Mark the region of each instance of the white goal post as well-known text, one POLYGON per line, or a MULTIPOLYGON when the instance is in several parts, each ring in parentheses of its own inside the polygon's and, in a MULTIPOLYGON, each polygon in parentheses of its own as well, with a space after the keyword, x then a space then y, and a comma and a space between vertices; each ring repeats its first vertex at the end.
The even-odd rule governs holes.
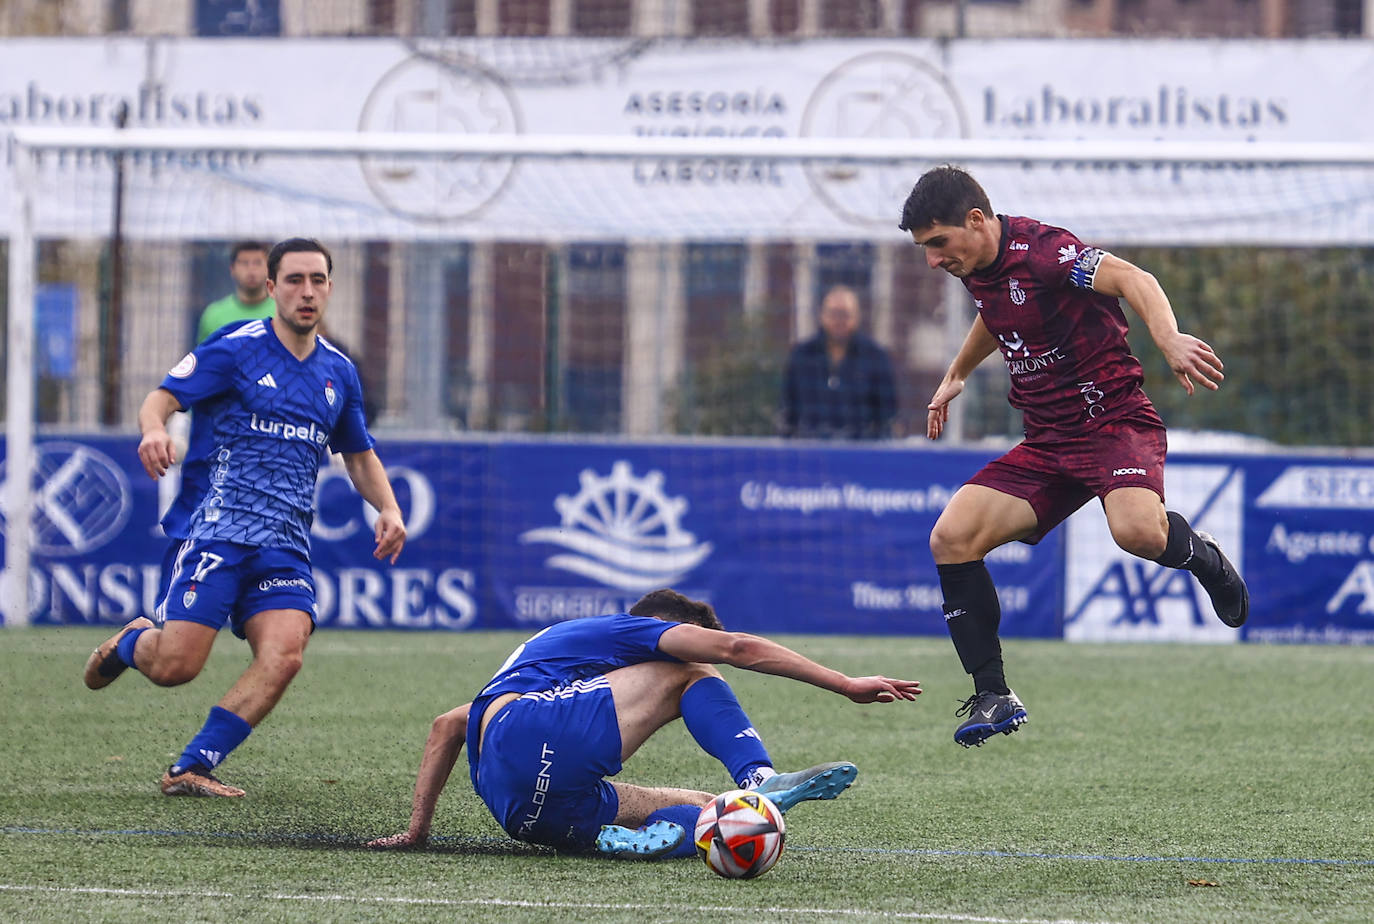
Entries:
MULTIPOLYGON (((409 234, 432 241, 469 240, 496 232, 564 240, 620 233, 626 239, 691 239, 707 227, 718 237, 869 240, 895 237, 903 199, 917 175, 931 165, 950 162, 969 166, 985 183, 995 204, 1019 190, 1015 210, 1063 223, 1084 238, 1157 244, 1292 243, 1366 246, 1374 242, 1374 147, 1362 143, 1132 142, 959 139, 462 134, 16 128, 10 133, 6 440, 3 509, 5 523, 4 624, 15 627, 29 623, 30 535, 34 457, 36 257, 40 240, 54 236, 108 237, 108 175, 91 184, 90 203, 50 170, 55 163, 142 158, 154 185, 180 170, 235 180, 229 190, 205 194, 205 219, 220 221, 206 237, 260 236, 297 231, 261 201, 291 198, 311 189, 331 194, 308 202, 307 217, 337 209, 339 227, 409 234), (731 186, 676 188, 670 181, 684 169, 717 178, 731 171, 761 170, 757 196, 740 197, 731 186), (420 212, 402 195, 431 200, 437 187, 466 190, 480 181, 490 187, 480 203, 457 199, 452 209, 420 212), (792 200, 769 187, 772 169, 804 172, 805 200, 792 200), (256 158, 310 161, 299 175, 258 181, 256 158), (519 203, 518 220, 495 204, 495 189, 519 203), (228 204, 236 195, 244 200, 241 214, 228 204), (628 194, 608 190, 615 182, 628 184, 628 194)), ((127 234, 142 239, 183 234, 185 227, 159 227, 132 214, 127 234)))

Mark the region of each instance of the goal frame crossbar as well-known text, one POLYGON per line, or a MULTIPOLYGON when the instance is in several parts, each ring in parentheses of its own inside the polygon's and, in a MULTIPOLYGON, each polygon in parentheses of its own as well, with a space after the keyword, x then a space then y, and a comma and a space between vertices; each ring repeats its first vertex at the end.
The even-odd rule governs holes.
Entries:
POLYGON ((360 133, 332 131, 259 131, 22 127, 9 131, 11 208, 8 271, 6 474, 1 500, 6 524, 4 574, 0 579, 5 627, 29 624, 30 525, 33 505, 31 474, 34 463, 35 205, 33 188, 37 161, 43 153, 70 151, 117 154, 138 151, 364 156, 452 156, 544 159, 729 158, 878 164, 916 161, 997 164, 1074 162, 1203 163, 1291 166, 1366 167, 1374 165, 1374 146, 1362 142, 1174 141, 1135 141, 957 138, 711 137, 539 134, 360 133))
POLYGON ((977 163, 1057 162, 1199 162, 1294 165, 1363 166, 1374 164, 1374 146, 1362 142, 1138 141, 960 138, 716 137, 613 135, 513 134, 360 133, 332 131, 259 131, 136 129, 93 129, 20 127, 10 132, 16 151, 76 150, 118 152, 141 150, 165 152, 216 151, 273 154, 437 155, 538 158, 731 157, 799 161, 815 160, 883 163, 919 160, 977 163))

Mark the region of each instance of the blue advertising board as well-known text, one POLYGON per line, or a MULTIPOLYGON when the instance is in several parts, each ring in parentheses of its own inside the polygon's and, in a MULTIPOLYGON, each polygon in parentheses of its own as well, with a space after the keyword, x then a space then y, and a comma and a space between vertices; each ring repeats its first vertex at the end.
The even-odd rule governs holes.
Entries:
MULTIPOLYGON (((320 625, 350 628, 439 629, 515 628, 530 630, 564 619, 625 609, 645 591, 668 585, 713 602, 728 626, 744 631, 944 635, 939 581, 927 547, 930 529, 957 487, 995 453, 892 446, 741 442, 622 443, 524 439, 383 442, 379 449, 408 521, 409 542, 395 567, 371 558, 373 513, 353 489, 340 464, 321 471, 312 539, 320 625)), ((1171 506, 1219 537, 1250 582, 1253 617, 1240 634, 1219 625, 1194 579, 1116 551, 1097 505, 1091 504, 1035 547, 1012 543, 988 557, 1003 606, 1002 632, 1010 637, 1374 642, 1374 462, 1306 456, 1171 456, 1166 486, 1171 506)), ((154 607, 164 540, 155 523, 173 485, 156 485, 140 470, 133 438, 82 435, 39 440, 34 475, 32 586, 35 623, 121 623, 154 607)))
POLYGON ((1250 480, 1253 486, 1247 512, 1247 545, 1249 585, 1256 608, 1246 634, 1253 640, 1284 642, 1343 642, 1374 643, 1374 463, 1352 464, 1351 460, 1302 458, 1255 459, 1250 480))

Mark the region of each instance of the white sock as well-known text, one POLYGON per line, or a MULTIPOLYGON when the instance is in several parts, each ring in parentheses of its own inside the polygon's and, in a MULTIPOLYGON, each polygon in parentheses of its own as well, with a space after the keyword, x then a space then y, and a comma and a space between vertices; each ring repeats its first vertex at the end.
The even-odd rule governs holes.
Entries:
POLYGON ((760 766, 752 770, 748 776, 743 780, 739 784, 742 789, 749 790, 755 790, 770 778, 778 774, 771 766, 760 766))

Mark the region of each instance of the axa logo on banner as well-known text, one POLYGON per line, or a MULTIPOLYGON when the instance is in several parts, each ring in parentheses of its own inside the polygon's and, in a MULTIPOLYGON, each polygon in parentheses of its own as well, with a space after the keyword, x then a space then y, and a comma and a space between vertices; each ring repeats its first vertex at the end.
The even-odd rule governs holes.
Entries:
POLYGON ((609 475, 603 476, 589 469, 580 472, 578 493, 558 496, 553 504, 560 517, 559 526, 531 528, 519 536, 521 543, 550 543, 566 550, 545 560, 547 567, 569 572, 622 591, 642 592, 674 584, 702 563, 714 550, 710 542, 698 542, 695 536, 681 527, 681 520, 689 505, 684 497, 670 497, 664 490, 664 475, 654 470, 641 477, 635 475, 629 461, 616 460, 609 475))
MULTIPOLYGON (((1086 506, 1067 521, 1064 638, 1083 641, 1123 640, 1236 642, 1240 635, 1217 620, 1207 596, 1190 573, 1169 568, 1131 556, 1116 546, 1099 505, 1086 506)), ((1194 527, 1213 533, 1243 574, 1242 520, 1244 505, 1244 481, 1242 469, 1233 466, 1176 464, 1166 471, 1166 491, 1171 507, 1183 513, 1194 527)))

